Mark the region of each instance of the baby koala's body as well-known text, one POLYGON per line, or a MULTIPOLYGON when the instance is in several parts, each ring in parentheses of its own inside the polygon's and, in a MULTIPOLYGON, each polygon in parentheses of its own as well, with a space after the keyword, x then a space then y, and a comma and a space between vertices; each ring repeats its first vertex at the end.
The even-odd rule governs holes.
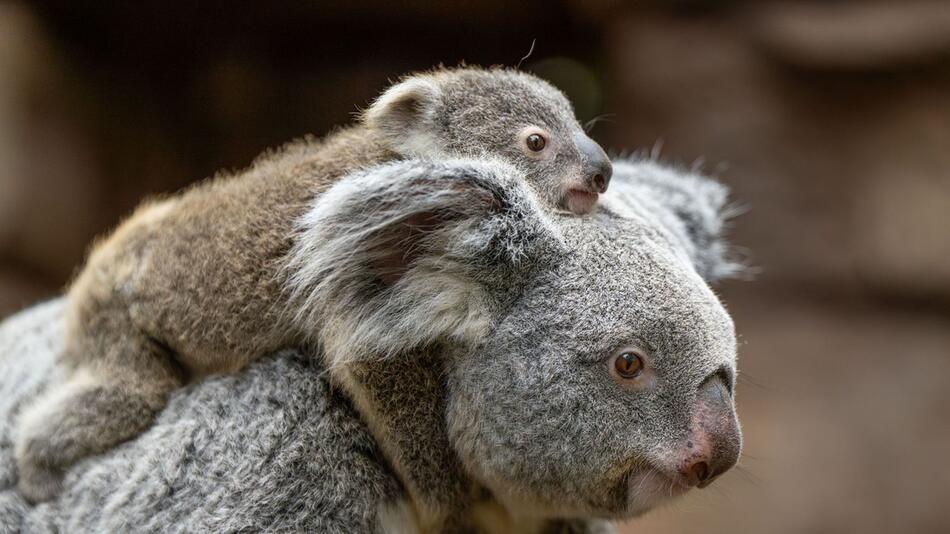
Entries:
MULTIPOLYGON (((67 346, 61 360, 67 370, 67 382, 26 411, 21 421, 16 451, 21 492, 34 503, 54 497, 67 468, 80 459, 107 449, 140 433, 164 405, 170 391, 204 375, 238 370, 262 355, 307 342, 310 334, 297 327, 292 316, 306 312, 291 306, 285 278, 298 222, 314 199, 346 173, 389 161, 410 158, 482 157, 502 160, 520 172, 547 206, 580 214, 589 212, 609 182, 612 167, 604 151, 584 134, 563 94, 529 74, 509 70, 460 68, 410 76, 384 93, 366 112, 358 125, 341 130, 322 141, 304 140, 260 159, 248 170, 236 176, 218 177, 165 200, 147 203, 96 248, 68 292, 67 346)), ((379 283, 387 283, 384 269, 379 283)), ((407 221, 424 226, 427 221, 407 221)))

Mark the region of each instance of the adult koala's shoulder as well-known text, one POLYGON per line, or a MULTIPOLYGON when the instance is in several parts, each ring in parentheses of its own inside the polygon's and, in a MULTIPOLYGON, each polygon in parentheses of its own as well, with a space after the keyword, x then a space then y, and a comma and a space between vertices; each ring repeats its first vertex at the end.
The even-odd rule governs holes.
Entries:
POLYGON ((137 438, 99 456, 81 462, 67 476, 60 497, 42 506, 30 507, 16 489, 17 472, 11 444, 16 435, 16 421, 28 401, 63 386, 54 362, 63 345, 64 300, 60 299, 31 309, 0 324, 0 532, 37 534, 59 532, 267 532, 271 533, 322 532, 343 534, 379 532, 380 512, 404 499, 404 492, 349 399, 329 382, 322 364, 308 355, 286 352, 258 362, 241 373, 215 377, 177 391, 149 430, 137 438))

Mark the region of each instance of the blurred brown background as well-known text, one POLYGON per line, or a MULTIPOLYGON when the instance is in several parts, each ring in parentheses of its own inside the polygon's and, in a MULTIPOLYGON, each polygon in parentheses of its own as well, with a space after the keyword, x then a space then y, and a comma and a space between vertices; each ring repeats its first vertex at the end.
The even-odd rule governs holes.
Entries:
POLYGON ((735 221, 733 238, 762 270, 753 282, 731 282, 721 289, 741 334, 739 404, 747 445, 741 466, 713 485, 625 527, 628 532, 890 533, 950 532, 950 1, 759 2, 582 0, 503 2, 273 1, 244 6, 231 2, 83 2, 0 3, 0 317, 59 292, 79 263, 91 238, 111 227, 146 194, 174 190, 219 170, 245 167, 258 152, 309 132, 320 134, 343 122, 399 74, 441 63, 516 64, 536 38, 535 52, 522 66, 552 80, 572 97, 582 122, 605 114, 592 133, 606 148, 658 151, 665 160, 688 164, 698 161, 729 184, 747 212, 735 221))

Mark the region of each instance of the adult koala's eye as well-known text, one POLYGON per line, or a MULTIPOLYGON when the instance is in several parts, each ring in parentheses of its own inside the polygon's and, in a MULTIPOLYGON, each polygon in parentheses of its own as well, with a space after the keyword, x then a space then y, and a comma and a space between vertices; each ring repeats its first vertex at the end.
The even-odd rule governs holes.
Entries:
POLYGON ((638 353, 628 351, 622 353, 615 358, 614 365, 615 369, 619 376, 625 379, 632 379, 637 377, 642 373, 644 366, 643 358, 638 353))
POLYGON ((535 133, 528 136, 525 141, 527 146, 530 150, 535 152, 539 152, 544 149, 547 143, 545 137, 537 133, 535 133))

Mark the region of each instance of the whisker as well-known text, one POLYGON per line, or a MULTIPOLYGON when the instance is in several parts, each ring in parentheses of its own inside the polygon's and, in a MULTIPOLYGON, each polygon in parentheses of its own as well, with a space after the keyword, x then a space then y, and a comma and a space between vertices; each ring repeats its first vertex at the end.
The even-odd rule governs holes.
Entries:
POLYGON ((748 468, 737 464, 734 468, 738 474, 740 474, 745 481, 756 487, 762 487, 762 480, 751 472, 748 468))
POLYGON ((744 385, 748 385, 764 391, 773 391, 773 388, 770 387, 750 376, 747 372, 743 371, 738 374, 737 379, 740 384, 744 385))
POLYGON ((583 128, 585 133, 589 133, 598 123, 603 122, 615 123, 617 121, 611 120, 616 114, 602 114, 595 117, 584 123, 583 128))
POLYGON ((731 495, 729 493, 724 487, 718 485, 714 485, 710 487, 712 487, 718 495, 722 497, 731 503, 734 502, 731 495))
POLYGON ((530 57, 534 51, 537 39, 536 38, 532 40, 529 50, 526 55, 522 57, 517 64, 515 68, 520 70, 522 63, 530 57))

